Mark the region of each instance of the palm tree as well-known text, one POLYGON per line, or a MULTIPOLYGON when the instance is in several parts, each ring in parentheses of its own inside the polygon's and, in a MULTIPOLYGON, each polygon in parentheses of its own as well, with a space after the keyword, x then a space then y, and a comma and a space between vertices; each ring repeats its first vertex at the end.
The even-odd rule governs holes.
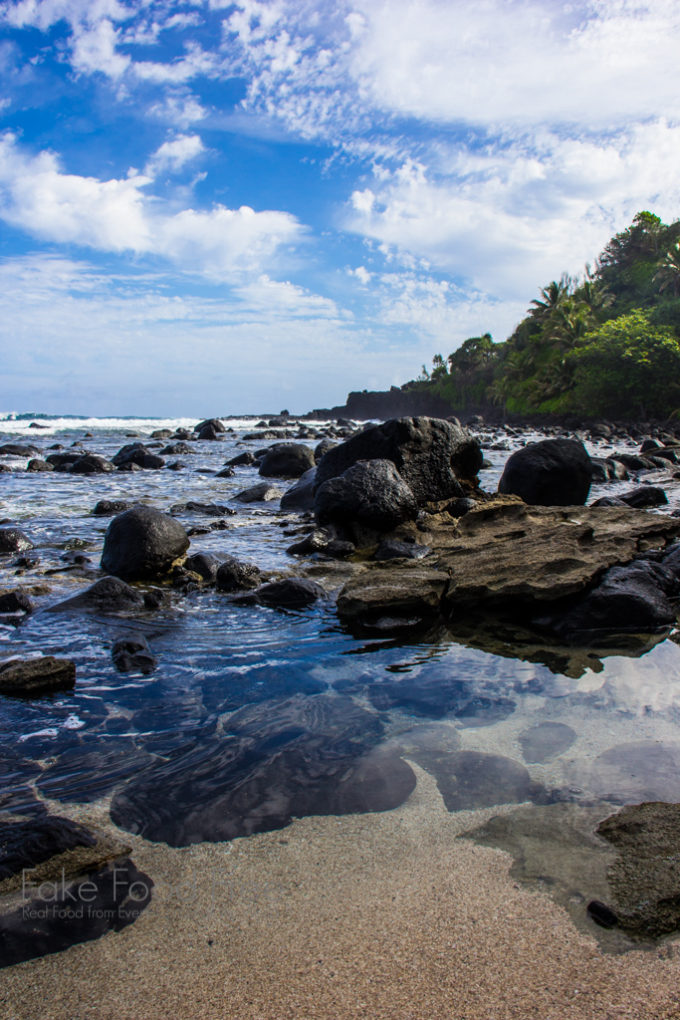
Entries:
POLYGON ((654 281, 659 283, 659 292, 662 293, 667 290, 675 297, 680 296, 680 242, 676 242, 676 244, 667 252, 654 277, 654 281))
POLYGON ((569 295, 570 289, 572 285, 572 280, 567 274, 563 274, 559 281, 554 280, 540 291, 543 300, 535 299, 529 303, 534 307, 529 310, 531 315, 539 319, 544 319, 554 312, 569 295))

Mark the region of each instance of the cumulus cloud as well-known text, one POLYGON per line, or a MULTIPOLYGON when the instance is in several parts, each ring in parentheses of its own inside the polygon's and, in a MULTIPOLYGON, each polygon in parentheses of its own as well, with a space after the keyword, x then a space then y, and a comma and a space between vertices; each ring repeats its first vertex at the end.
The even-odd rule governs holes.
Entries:
POLYGON ((245 271, 252 272, 268 264, 283 246, 296 244, 304 236, 301 224, 290 214, 274 210, 258 212, 246 206, 233 210, 218 205, 206 211, 190 209, 171 212, 145 194, 151 178, 133 173, 128 178, 105 181, 62 172, 55 154, 45 152, 33 157, 19 148, 13 135, 7 132, 0 140, 0 218, 45 240, 88 246, 106 252, 129 252, 165 257, 187 271, 196 271, 218 278, 245 271))
POLYGON ((84 73, 100 72, 114 79, 124 74, 131 62, 129 56, 117 52, 116 48, 119 38, 119 32, 108 19, 102 19, 90 28, 80 30, 74 37, 72 64, 76 71, 84 73))
POLYGON ((370 187, 358 190, 352 195, 345 226, 409 257, 415 254, 486 292, 509 297, 545 282, 566 269, 576 273, 601 249, 613 231, 627 224, 640 208, 652 207, 663 217, 674 218, 680 205, 680 184, 676 171, 680 154, 680 128, 659 120, 610 136, 607 141, 596 138, 566 138, 549 132, 477 151, 459 150, 440 155, 431 168, 411 160, 386 176, 383 170, 370 187))
POLYGON ((440 0, 396 0, 380 5, 370 0, 354 0, 352 22, 354 42, 349 61, 349 73, 376 106, 401 114, 445 122, 500 123, 570 122, 604 125, 640 117, 677 114, 677 48, 680 31, 680 9, 674 0, 585 0, 567 5, 524 0, 507 4, 507 0, 459 0, 454 5, 440 0))
POLYGON ((199 135, 178 135, 174 139, 164 142, 151 157, 146 166, 145 173, 152 177, 165 171, 178 172, 187 164, 203 153, 205 148, 199 135))

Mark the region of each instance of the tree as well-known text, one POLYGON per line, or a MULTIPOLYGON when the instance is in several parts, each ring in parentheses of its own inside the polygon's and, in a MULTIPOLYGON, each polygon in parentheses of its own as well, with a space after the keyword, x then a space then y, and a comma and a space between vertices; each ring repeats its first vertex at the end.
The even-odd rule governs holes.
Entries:
POLYGON ((586 335, 567 359, 573 370, 574 388, 572 398, 575 409, 591 414, 646 418, 652 416, 662 418, 667 417, 680 407, 680 342, 671 328, 651 325, 649 315, 640 308, 630 313, 608 321, 586 335))

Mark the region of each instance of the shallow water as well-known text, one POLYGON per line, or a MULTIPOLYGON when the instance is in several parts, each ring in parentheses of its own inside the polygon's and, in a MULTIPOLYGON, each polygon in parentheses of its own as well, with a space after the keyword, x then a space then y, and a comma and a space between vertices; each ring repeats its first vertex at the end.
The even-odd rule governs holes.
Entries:
MULTIPOLYGON (((110 798, 111 819, 124 830, 175 846, 227 839, 286 826, 293 817, 392 809, 403 802, 416 784, 408 760, 432 774, 450 812, 529 802, 541 807, 561 803, 608 809, 642 800, 680 800, 680 646, 672 640, 650 641, 648 650, 603 657, 578 652, 567 658, 516 644, 516 636, 439 627, 414 642, 357 639, 339 627, 331 597, 300 613, 238 605, 216 592, 173 593, 162 609, 129 618, 74 612, 52 614, 48 608, 96 579, 107 519, 90 514, 98 499, 140 500, 166 512, 177 502, 223 503, 235 509, 223 529, 192 537, 190 551, 233 555, 267 569, 294 569, 296 560, 285 552, 300 518, 279 512, 278 500, 255 505, 234 502, 235 493, 260 480, 255 467, 237 468, 235 478, 217 479, 214 473, 236 452, 268 446, 273 440, 242 442, 254 421, 233 421, 234 432, 221 441, 191 444, 196 453, 178 457, 185 469, 88 476, 24 473, 25 458, 3 457, 15 471, 0 474, 0 517, 22 527, 34 543, 39 563, 16 576, 9 560, 2 569, 1 586, 48 584, 49 590, 36 598, 40 609, 20 626, 0 626, 0 657, 61 654, 76 662, 77 682, 74 692, 29 700, 0 698, 0 788, 14 811, 44 797, 69 805, 110 798), (153 675, 119 674, 110 658, 113 641, 128 633, 143 633, 159 663, 153 675), (88 558, 74 565, 73 552, 88 558)), ((82 443, 88 451, 110 457, 136 433, 146 442, 152 430, 182 422, 58 421, 46 431, 28 431, 27 422, 3 422, 5 441, 32 442, 46 453, 52 444, 82 443)), ((486 450, 490 466, 481 473, 483 488, 494 488, 509 452, 486 450)), ((192 513, 178 517, 186 527, 205 525, 212 518, 192 513)), ((592 497, 632 487, 629 482, 594 487, 592 497)), ((615 448, 600 444, 590 450, 604 457, 615 448)), ((678 506, 678 482, 669 491, 672 506, 678 506)), ((583 875, 582 903, 589 899, 588 876, 583 875)))

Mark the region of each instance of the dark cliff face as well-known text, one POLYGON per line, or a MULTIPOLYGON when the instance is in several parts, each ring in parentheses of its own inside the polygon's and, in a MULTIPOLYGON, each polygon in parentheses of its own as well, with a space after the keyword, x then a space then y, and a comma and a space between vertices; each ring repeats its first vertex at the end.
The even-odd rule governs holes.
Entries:
POLYGON ((445 417, 454 413, 448 402, 429 393, 418 390, 404 390, 394 387, 387 391, 355 391, 349 393, 346 404, 329 409, 319 409, 314 411, 311 416, 347 417, 356 420, 388 419, 409 416, 422 416, 445 417))

